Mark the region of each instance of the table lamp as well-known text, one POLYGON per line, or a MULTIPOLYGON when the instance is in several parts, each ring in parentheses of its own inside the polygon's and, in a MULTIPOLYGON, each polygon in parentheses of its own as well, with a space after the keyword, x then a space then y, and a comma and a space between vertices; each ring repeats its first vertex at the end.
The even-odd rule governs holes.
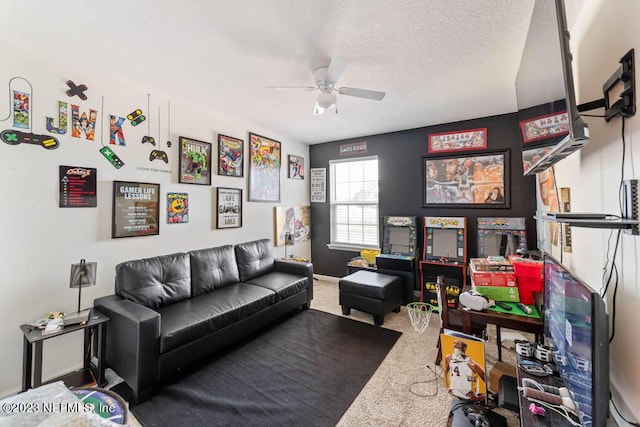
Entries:
POLYGON ((85 259, 81 259, 80 263, 71 265, 71 270, 69 286, 71 288, 78 288, 78 299, 77 312, 71 314, 65 318, 64 323, 67 324, 87 322, 89 312, 83 313, 81 311, 81 291, 82 287, 94 286, 96 283, 97 262, 86 262, 85 259))
POLYGON ((289 246, 293 246, 295 242, 294 241, 294 234, 290 232, 286 232, 285 235, 284 243, 285 245, 285 259, 288 258, 287 255, 287 249, 289 246))

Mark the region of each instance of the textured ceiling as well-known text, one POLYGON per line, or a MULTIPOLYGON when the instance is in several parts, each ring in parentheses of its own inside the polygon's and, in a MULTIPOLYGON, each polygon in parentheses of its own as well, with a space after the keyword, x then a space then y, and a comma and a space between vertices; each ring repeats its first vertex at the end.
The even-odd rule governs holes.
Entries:
MULTIPOLYGON (((113 0, 63 1, 2 1, 0 8, 0 33, 7 47, 12 35, 19 34, 20 49, 29 49, 40 57, 53 58, 61 52, 74 53, 67 57, 99 67, 101 75, 144 81, 145 88, 158 90, 170 97, 181 99, 187 97, 198 107, 218 111, 271 130, 293 140, 310 144, 400 130, 516 111, 514 83, 534 0, 212 0, 135 1, 113 0), (312 70, 327 64, 334 55, 344 58, 349 64, 338 85, 384 91, 387 96, 380 102, 338 95, 339 114, 311 115, 317 92, 266 89, 268 85, 314 85, 312 70)), ((566 0, 570 23, 581 7, 583 0, 566 0)))

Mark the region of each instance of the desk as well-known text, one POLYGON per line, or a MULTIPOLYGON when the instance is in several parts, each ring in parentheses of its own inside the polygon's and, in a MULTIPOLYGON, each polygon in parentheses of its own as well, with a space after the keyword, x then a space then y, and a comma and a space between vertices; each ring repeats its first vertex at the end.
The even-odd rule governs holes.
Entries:
POLYGON ((23 343, 23 371, 22 388, 23 392, 31 388, 38 387, 42 384, 42 356, 43 342, 51 338, 80 330, 84 331, 84 370, 91 369, 91 355, 94 351, 97 357, 96 378, 98 385, 102 386, 106 384, 104 373, 106 335, 103 327, 110 319, 96 309, 92 309, 88 322, 84 324, 78 324, 65 326, 60 331, 44 335, 42 330, 26 324, 20 326, 24 336, 23 343), (92 347, 91 334, 96 331, 95 341, 96 347, 92 347))
POLYGON ((544 329, 544 324, 542 319, 517 315, 513 314, 490 311, 482 311, 465 310, 459 307, 457 310, 462 313, 463 325, 463 331, 466 333, 471 333, 471 328, 472 322, 478 324, 492 324, 496 325, 496 329, 498 345, 498 360, 502 360, 501 335, 500 327, 536 334, 536 342, 541 343, 543 339, 544 329))

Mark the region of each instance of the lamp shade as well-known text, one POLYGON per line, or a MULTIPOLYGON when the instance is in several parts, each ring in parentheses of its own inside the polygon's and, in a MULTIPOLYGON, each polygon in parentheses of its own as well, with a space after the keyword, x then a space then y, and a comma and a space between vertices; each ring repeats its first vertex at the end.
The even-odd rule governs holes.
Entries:
POLYGON ((86 262, 83 258, 80 263, 74 264, 71 265, 71 270, 69 286, 71 288, 85 287, 92 286, 96 284, 97 262, 86 262))
POLYGON ((324 109, 328 109, 333 107, 336 103, 337 99, 335 95, 329 92, 323 92, 318 96, 317 101, 318 106, 324 109))

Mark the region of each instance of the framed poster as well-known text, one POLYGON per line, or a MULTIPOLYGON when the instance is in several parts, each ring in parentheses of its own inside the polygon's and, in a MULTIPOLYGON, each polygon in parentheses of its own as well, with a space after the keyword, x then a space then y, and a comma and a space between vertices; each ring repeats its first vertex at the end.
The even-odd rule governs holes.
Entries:
POLYGON ((188 193, 177 193, 171 192, 167 194, 167 223, 170 224, 189 223, 189 208, 188 193))
POLYGON ((97 207, 97 170, 94 168, 90 168, 70 166, 59 166, 59 207, 63 208, 82 207, 97 207))
POLYGON ((249 201, 270 202, 280 202, 280 176, 281 154, 281 142, 262 136, 253 133, 249 133, 250 144, 249 173, 249 201))
POLYGON ((423 156, 423 207, 462 207, 485 208, 510 208, 509 161, 509 150, 486 153, 467 155, 423 156))
POLYGON ((211 185, 211 152, 212 144, 207 142, 192 139, 180 136, 179 139, 179 183, 207 185, 211 185))
POLYGON ((310 206, 287 206, 283 207, 275 207, 275 246, 281 246, 285 244, 285 237, 288 232, 293 235, 294 242, 304 241, 310 239, 310 206))
POLYGON ((428 135, 428 153, 440 153, 461 151, 468 150, 479 150, 487 148, 487 128, 469 129, 468 130, 438 133, 428 135))
POLYGON ((292 179, 303 180, 304 178, 304 157, 295 155, 288 155, 288 178, 292 179))
POLYGON ((564 110, 559 112, 545 115, 525 120, 520 121, 520 128, 524 144, 528 143, 566 135, 569 133, 569 121, 567 111, 564 110))
POLYGON ((160 184, 119 181, 113 181, 113 188, 112 221, 112 238, 131 237, 154 235, 159 235, 159 200, 160 184))
POLYGON ((229 228, 237 228, 242 227, 242 190, 234 188, 224 188, 218 187, 216 190, 216 228, 220 229, 229 228))
POLYGON ((218 134, 218 175, 237 177, 243 177, 244 167, 243 169, 244 157, 244 140, 239 139, 224 135, 218 134))
POLYGON ((310 171, 311 199, 309 200, 313 203, 326 203, 326 168, 311 168, 310 171))

